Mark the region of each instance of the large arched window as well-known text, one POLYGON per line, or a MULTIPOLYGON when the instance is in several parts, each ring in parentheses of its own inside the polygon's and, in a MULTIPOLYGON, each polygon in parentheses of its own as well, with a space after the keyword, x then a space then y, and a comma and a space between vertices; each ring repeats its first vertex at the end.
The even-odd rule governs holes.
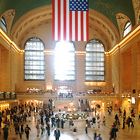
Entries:
POLYGON ((25 67, 24 65, 25 73, 25 80, 44 80, 45 78, 45 66, 44 49, 44 45, 42 41, 40 39, 36 38, 31 38, 26 42, 25 47, 25 67))
POLYGON ((54 79, 57 80, 75 80, 75 50, 74 46, 72 42, 57 42, 55 47, 54 58, 54 79))
POLYGON ((87 43, 86 48, 86 70, 85 77, 86 81, 104 81, 104 72, 105 74, 104 70, 105 72, 104 67, 104 46, 100 41, 96 40, 91 40, 91 41, 87 43))
POLYGON ((132 25, 130 21, 128 21, 125 26, 124 28, 123 37, 125 37, 132 29, 132 25))
POLYGON ((5 18, 2 16, 0 20, 0 27, 3 31, 7 32, 7 26, 5 18))

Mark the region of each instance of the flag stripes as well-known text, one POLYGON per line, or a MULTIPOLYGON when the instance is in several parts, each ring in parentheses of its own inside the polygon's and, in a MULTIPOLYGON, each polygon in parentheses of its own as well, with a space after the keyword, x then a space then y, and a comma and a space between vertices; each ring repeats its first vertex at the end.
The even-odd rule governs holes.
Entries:
POLYGON ((63 40, 68 41, 87 41, 88 39, 88 10, 86 11, 76 10, 74 11, 70 10, 70 0, 52 0, 52 36, 54 40, 59 41, 63 40))

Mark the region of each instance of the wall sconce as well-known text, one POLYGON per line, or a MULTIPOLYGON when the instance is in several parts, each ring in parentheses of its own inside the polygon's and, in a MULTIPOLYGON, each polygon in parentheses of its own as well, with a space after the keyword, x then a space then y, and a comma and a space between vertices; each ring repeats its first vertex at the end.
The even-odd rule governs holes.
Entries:
POLYGON ((124 97, 123 93, 121 97, 124 98, 125 96, 124 97))
POLYGON ((127 97, 130 98, 130 95, 128 93, 127 97))
POLYGON ((131 103, 134 104, 136 103, 135 97, 132 97, 131 99, 131 103))

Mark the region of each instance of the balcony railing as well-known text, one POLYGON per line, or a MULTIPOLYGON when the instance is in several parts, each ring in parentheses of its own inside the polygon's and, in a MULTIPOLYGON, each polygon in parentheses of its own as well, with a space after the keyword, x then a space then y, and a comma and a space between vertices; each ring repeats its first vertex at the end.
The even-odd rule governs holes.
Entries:
POLYGON ((76 99, 87 98, 93 98, 91 97, 96 98, 109 97, 110 99, 110 97, 114 98, 119 97, 117 94, 111 93, 113 94, 105 93, 96 93, 92 94, 84 93, 75 93, 65 94, 63 93, 59 94, 52 92, 43 92, 43 93, 41 92, 35 93, 19 92, 17 94, 17 99, 33 99, 46 100, 52 98, 50 99, 61 100, 69 100, 74 99, 72 100, 76 99))

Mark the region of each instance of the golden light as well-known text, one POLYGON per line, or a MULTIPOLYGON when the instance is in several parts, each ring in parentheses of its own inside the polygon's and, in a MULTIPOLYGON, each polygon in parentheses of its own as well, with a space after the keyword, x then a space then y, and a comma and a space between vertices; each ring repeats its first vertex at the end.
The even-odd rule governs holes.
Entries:
POLYGON ((47 85, 46 88, 46 90, 52 90, 52 85, 47 85))
POLYGON ((106 82, 85 82, 85 85, 88 86, 105 86, 106 84, 106 82))
POLYGON ((92 101, 90 102, 94 104, 95 102, 96 101, 92 101))
POLYGON ((8 108, 9 108, 9 104, 7 103, 2 103, 4 104, 0 104, 0 110, 4 110, 8 108))
POLYGON ((131 103, 134 104, 136 103, 135 97, 132 97, 131 99, 131 103))
POLYGON ((71 103, 68 104, 71 106, 73 106, 74 105, 72 101, 71 103))
POLYGON ((92 110, 93 109, 93 105, 91 105, 92 110))
POLYGON ((16 51, 19 53, 23 53, 24 51, 25 50, 20 50, 17 46, 5 33, 1 28, 0 30, 0 37, 9 45, 9 49, 11 47, 16 51))
POLYGON ((102 107, 106 106, 104 105, 106 104, 102 103, 102 107))
POLYGON ((51 50, 45 50, 44 53, 46 53, 48 55, 53 55, 53 51, 51 50))
POLYGON ((86 55, 86 52, 84 51, 76 51, 75 54, 78 55, 86 55))
POLYGON ((120 97, 124 98, 126 96, 123 95, 120 97))
POLYGON ((105 53, 106 54, 112 54, 116 53, 119 49, 125 47, 125 45, 138 35, 140 32, 140 24, 137 28, 132 31, 119 43, 113 47, 110 51, 105 53))
POLYGON ((128 93, 127 97, 130 98, 130 95, 128 93))

